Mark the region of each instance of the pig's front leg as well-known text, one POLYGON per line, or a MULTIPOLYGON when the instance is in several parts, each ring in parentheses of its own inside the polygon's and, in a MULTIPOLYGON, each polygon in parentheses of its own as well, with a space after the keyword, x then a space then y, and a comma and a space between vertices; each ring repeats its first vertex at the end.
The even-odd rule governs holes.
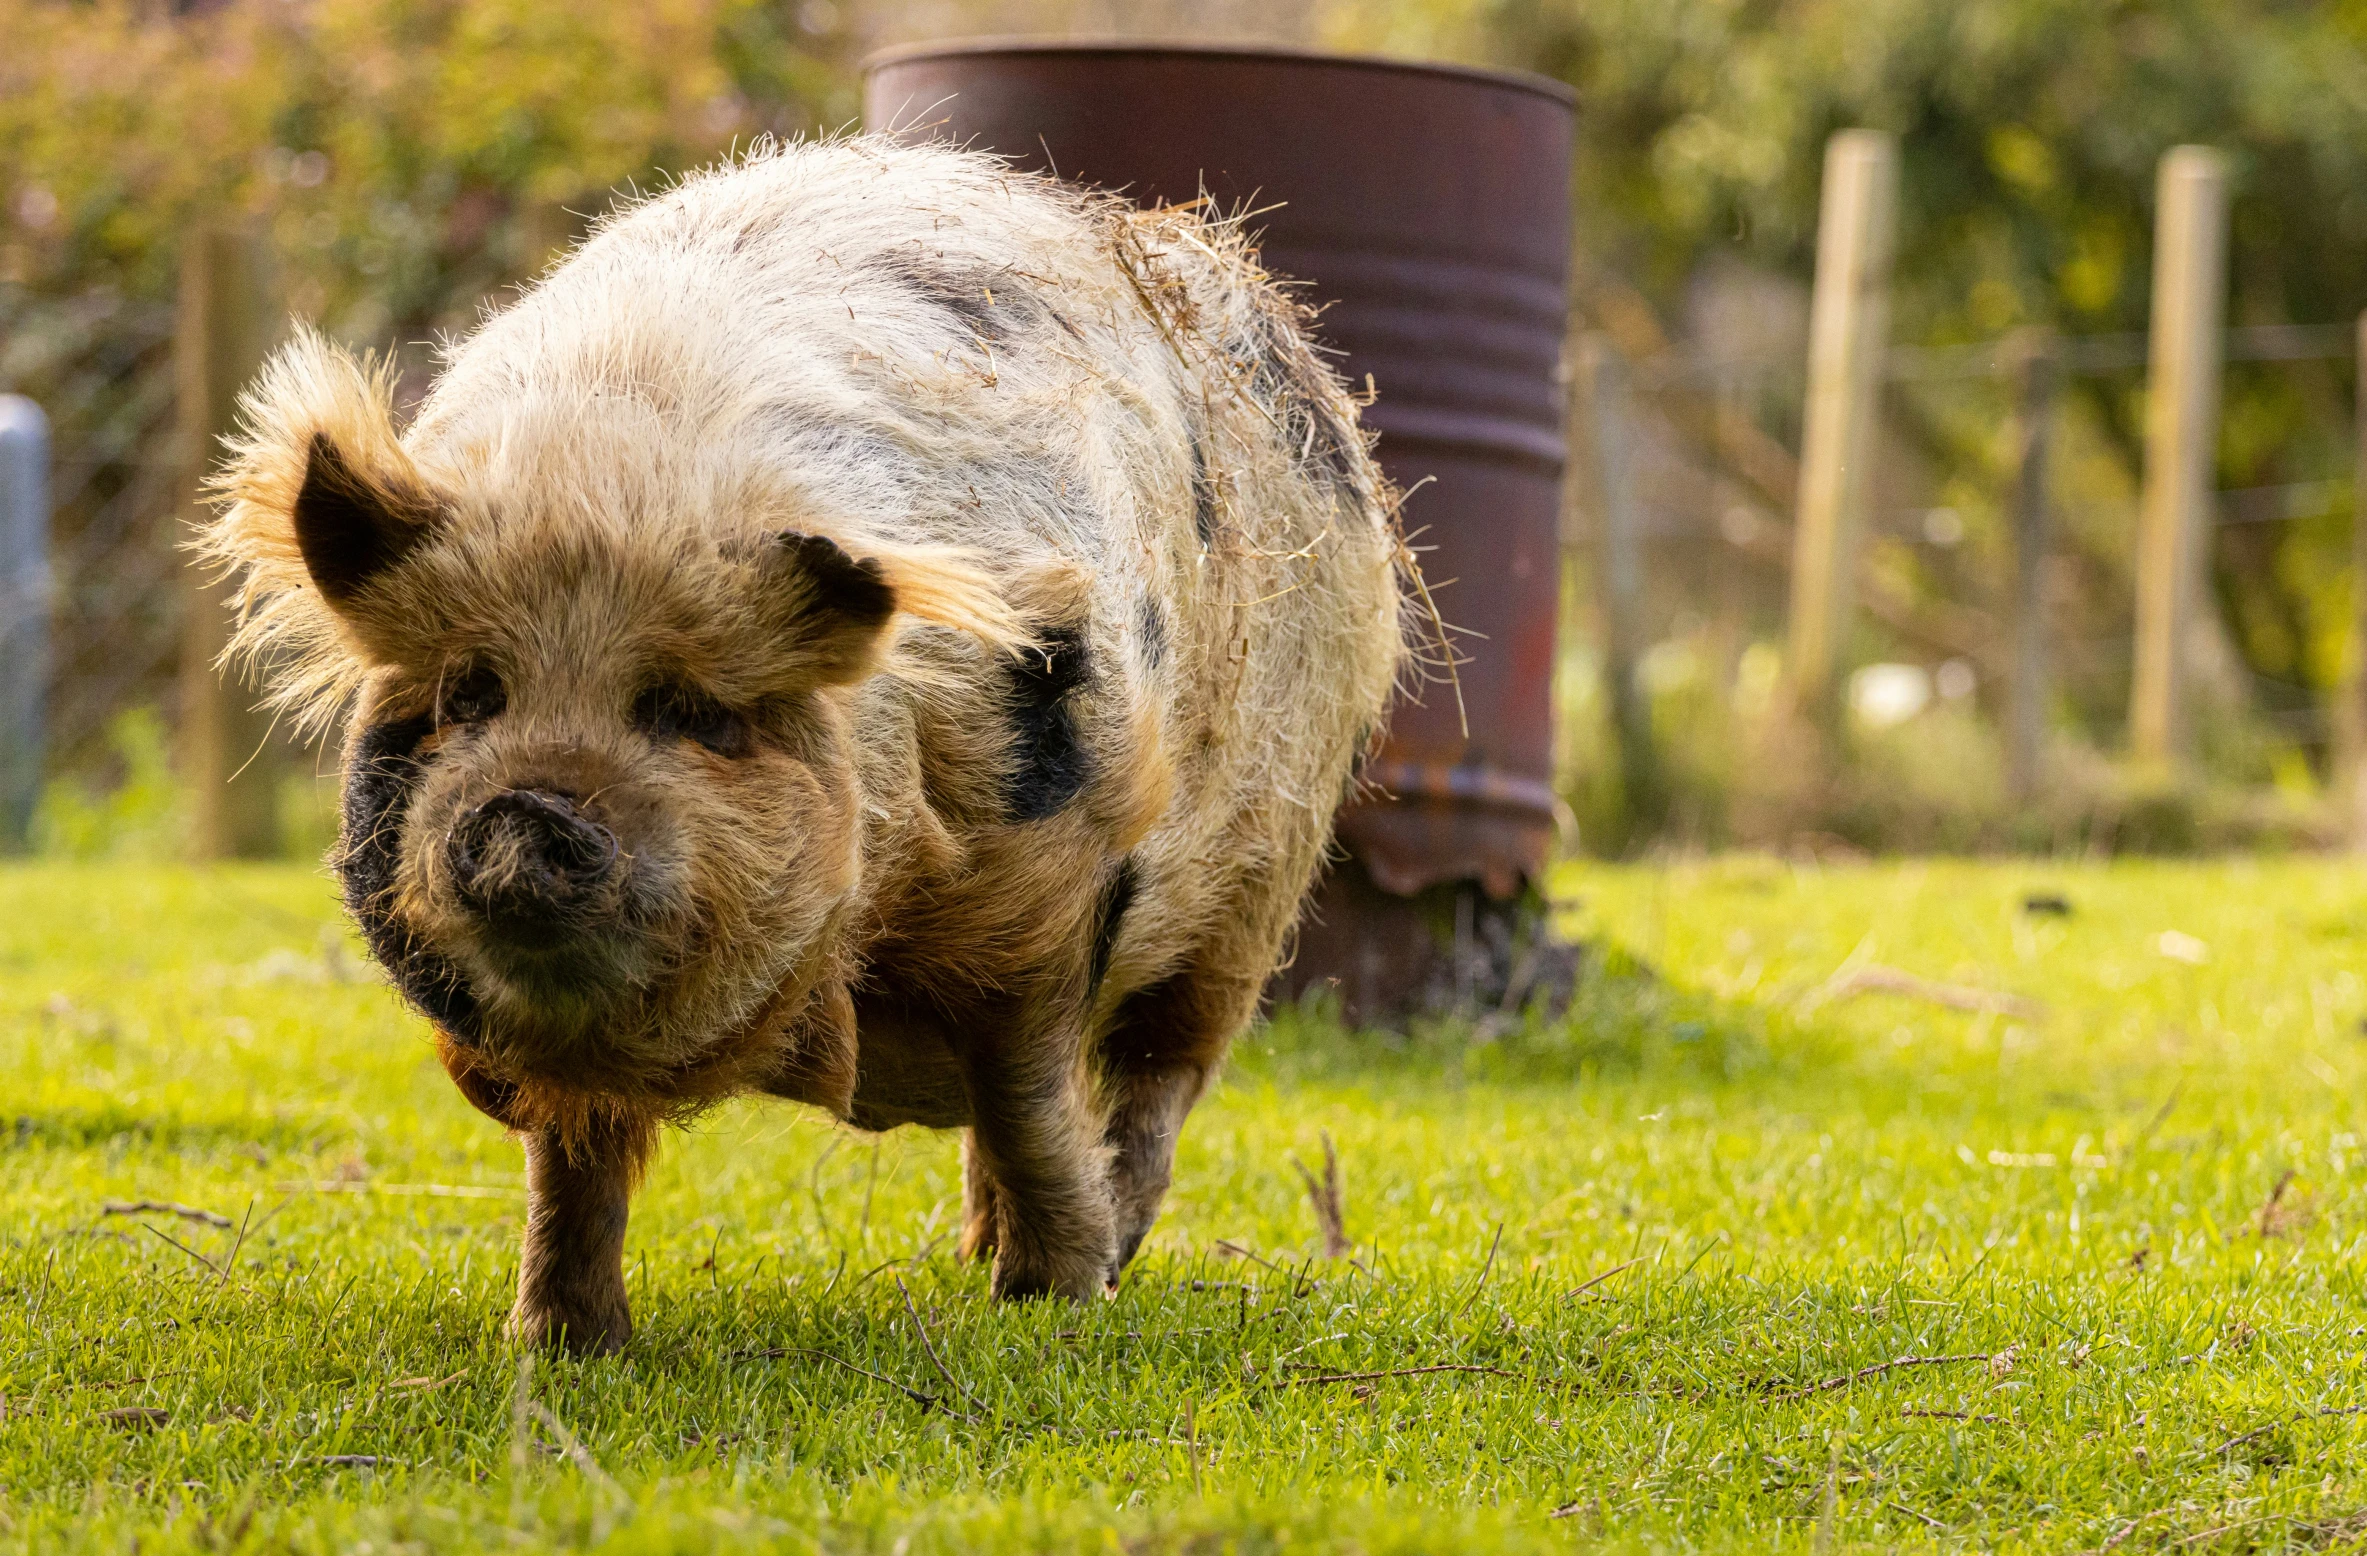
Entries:
POLYGON ((1114 1268, 1115 1236, 1100 1131, 1081 1073, 1079 1012, 1021 1012, 973 1040, 962 1062, 971 1105, 971 1131, 965 1150, 966 1199, 973 1218, 992 1218, 991 1238, 980 1225, 969 1229, 964 1243, 975 1252, 993 1247, 992 1292, 1006 1300, 1052 1294, 1078 1301, 1105 1292, 1114 1268))
POLYGON ((596 1120, 570 1154, 555 1130, 540 1127, 524 1134, 529 1200, 516 1301, 509 1320, 510 1335, 529 1344, 559 1345, 578 1355, 609 1354, 623 1347, 632 1330, 622 1259, 630 1196, 649 1135, 647 1127, 596 1120))

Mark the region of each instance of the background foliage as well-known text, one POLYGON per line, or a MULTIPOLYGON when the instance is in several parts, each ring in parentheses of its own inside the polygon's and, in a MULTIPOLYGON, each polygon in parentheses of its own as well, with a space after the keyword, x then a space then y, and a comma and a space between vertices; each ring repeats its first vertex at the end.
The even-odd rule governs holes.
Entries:
MULTIPOLYGON (((1256 7, 1231 0, 842 0, 242 0, 184 15, 143 0, 0 0, 0 384, 40 395, 131 310, 168 298, 179 239, 194 218, 240 211, 268 224, 291 308, 358 343, 399 350, 417 381, 431 335, 466 328, 486 299, 533 275, 592 211, 762 134, 804 134, 855 119, 861 55, 879 44, 986 31, 1243 37, 1515 66, 1557 75, 1581 92, 1579 308, 1635 361, 1688 353, 1756 365, 1742 411, 1776 450, 1796 437, 1798 359, 1824 138, 1847 124, 1896 131, 1904 158, 1893 340, 1926 347, 1990 340, 2028 324, 2080 335, 2143 331, 2147 317, 2154 164, 2170 145, 2201 141, 2227 149, 2235 166, 2231 324, 2344 324, 2367 302, 2367 2, 2331 0, 1302 0, 1256 7)), ((2307 789, 2329 769, 2328 695, 2345 674, 2352 368, 2340 360, 2231 367, 2218 473, 2221 487, 2293 493, 2261 521, 2220 527, 2212 575, 2230 652, 2207 754, 2223 781, 2307 789)), ((1870 565, 1900 608, 1862 634, 1855 657, 1935 661, 1969 638, 1982 674, 1972 755, 1991 790, 2010 553, 2002 511, 2009 456, 2002 393, 1977 385, 1893 396, 1891 453, 1870 565), (1930 541, 1927 514, 1960 517, 1956 539, 1930 541)), ((2051 593, 2062 645, 2059 778, 2115 747, 2124 713, 2142 374, 2075 379, 2061 422, 2055 492, 2061 532, 2051 593)), ((1739 572, 1707 512, 1661 582, 1661 630, 1702 673, 1665 716, 1689 724, 1676 745, 1734 747, 1749 648, 1778 635, 1786 489, 1763 471, 1737 485, 1763 541, 1739 572)), ((1811 824, 1807 801, 1756 807, 1702 766, 1692 836, 1712 841, 1811 824)), ((1578 688, 1571 787, 1583 795, 1600 738, 1578 688)), ((1938 827, 1997 843, 2014 829, 1957 821, 1938 827)))
POLYGON ((4 0, 0 19, 0 177, 10 189, 8 239, 0 260, 9 283, 48 293, 102 287, 140 295, 167 295, 179 236, 194 218, 244 210, 269 220, 293 309, 341 335, 380 345, 431 328, 465 328, 480 298, 537 267, 555 232, 549 207, 596 211, 609 197, 699 163, 758 133, 791 134, 854 112, 853 86, 828 41, 829 7, 807 8, 823 37, 781 7, 744 0, 604 0, 559 6, 531 0, 328 0, 227 6, 203 16, 167 17, 139 4, 4 0))

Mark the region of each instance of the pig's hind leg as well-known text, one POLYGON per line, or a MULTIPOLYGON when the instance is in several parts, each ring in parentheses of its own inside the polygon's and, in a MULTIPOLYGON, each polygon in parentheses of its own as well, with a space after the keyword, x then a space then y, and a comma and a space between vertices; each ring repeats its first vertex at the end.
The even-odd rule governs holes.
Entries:
POLYGON ((1132 1258, 1155 1221, 1171 1180, 1173 1156, 1181 1129, 1233 1036, 1254 1014, 1260 982, 1189 964, 1170 977, 1124 999, 1100 1048, 1102 1088, 1108 1112, 1104 1140, 1111 1153, 1111 1189, 1117 1244, 1110 1279, 1132 1258))
POLYGON ((963 1172, 963 1220, 959 1247, 961 1255, 968 1259, 991 1259, 996 1248, 1000 1197, 986 1160, 977 1143, 974 1131, 965 1129, 962 1136, 961 1157, 963 1172))

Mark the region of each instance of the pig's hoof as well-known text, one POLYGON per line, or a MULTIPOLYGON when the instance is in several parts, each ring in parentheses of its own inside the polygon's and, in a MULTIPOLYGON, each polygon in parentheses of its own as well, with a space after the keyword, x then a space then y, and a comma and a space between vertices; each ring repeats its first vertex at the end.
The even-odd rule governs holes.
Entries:
POLYGON ((582 1357, 606 1356, 620 1351, 630 1337, 632 1326, 628 1311, 619 1306, 611 1310, 574 1310, 555 1306, 531 1307, 521 1304, 512 1311, 506 1327, 509 1336, 520 1343, 582 1357))
POLYGON ((1006 1257, 998 1257, 992 1274, 991 1291, 995 1299, 1008 1301, 1053 1297, 1079 1302, 1110 1294, 1113 1289, 1107 1282, 1108 1264, 1106 1260, 1074 1261, 1064 1266, 1023 1266, 1006 1257))

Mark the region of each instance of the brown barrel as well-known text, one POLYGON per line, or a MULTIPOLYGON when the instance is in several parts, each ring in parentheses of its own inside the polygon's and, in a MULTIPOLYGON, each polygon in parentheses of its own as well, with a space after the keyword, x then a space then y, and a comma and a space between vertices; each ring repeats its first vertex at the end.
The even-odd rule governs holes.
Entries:
POLYGON ((1353 385, 1370 377, 1379 397, 1365 415, 1388 475, 1412 495, 1404 511, 1442 615, 1461 635, 1460 696, 1440 682, 1394 713, 1386 751, 1367 773, 1389 792, 1343 813, 1339 832, 1356 861, 1335 873, 1304 936, 1292 981, 1340 980, 1352 1007, 1376 1015, 1423 983, 1440 887, 1482 902, 1515 898, 1538 879, 1553 832, 1551 683, 1558 595, 1556 532, 1565 451, 1559 366, 1566 320, 1574 96, 1556 82, 1492 72, 1279 50, 986 43, 894 50, 869 64, 865 122, 917 139, 953 139, 1151 203, 1211 198, 1221 210, 1253 209, 1267 268, 1309 284, 1323 335, 1353 385))

